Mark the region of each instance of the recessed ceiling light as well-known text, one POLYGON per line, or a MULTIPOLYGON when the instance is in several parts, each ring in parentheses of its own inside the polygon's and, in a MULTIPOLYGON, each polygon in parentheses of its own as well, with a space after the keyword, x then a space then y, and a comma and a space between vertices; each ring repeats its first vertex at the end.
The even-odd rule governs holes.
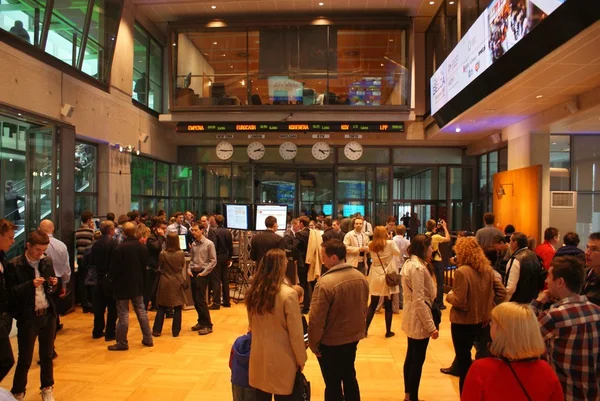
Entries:
POLYGON ((173 46, 176 46, 176 43, 173 43, 173 46))
POLYGON ((452 5, 456 3, 454 1, 450 1, 449 4, 452 5))
POLYGON ((217 8, 216 5, 212 5, 211 7, 212 9, 216 9, 217 8))
POLYGON ((455 130, 456 133, 460 133, 461 131, 461 129, 457 127, 455 130))
POLYGON ((394 39, 389 39, 389 42, 394 42, 394 39))
POLYGON ((216 42, 213 42, 213 45, 217 45, 218 42, 214 41, 216 42))
POLYGON ((229 67, 234 68, 234 66, 232 65, 229 67))
POLYGON ((324 6, 324 4, 325 3, 321 2, 317 4, 320 6, 324 6))
POLYGON ((537 95, 536 98, 539 99, 543 97, 543 95, 537 95))
POLYGON ((22 113, 18 113, 18 116, 22 116, 22 113))
POLYGON ((434 1, 430 1, 429 3, 430 5, 434 5, 436 3, 434 1))
POLYGON ((382 67, 385 65, 382 63, 379 65, 382 67))

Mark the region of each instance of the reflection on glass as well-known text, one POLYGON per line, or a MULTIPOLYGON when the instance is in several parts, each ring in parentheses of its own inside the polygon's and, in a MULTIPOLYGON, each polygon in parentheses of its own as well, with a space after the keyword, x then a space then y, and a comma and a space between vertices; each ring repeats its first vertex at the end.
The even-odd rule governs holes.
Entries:
POLYGON ((171 168, 171 196, 178 197, 187 197, 192 196, 192 168, 186 166, 172 165, 171 168))
POLYGON ((310 215, 316 213, 322 213, 326 215, 332 215, 333 193, 332 194, 333 185, 333 173, 330 171, 299 171, 300 197, 301 202, 300 207, 300 213, 310 215))
POLYGON ((162 111, 162 63, 163 55, 161 46, 148 33, 144 28, 136 23, 134 34, 134 53, 133 76, 133 98, 140 103, 158 112, 162 111))
POLYGON ((77 66, 77 59, 80 45, 81 45, 87 7, 72 7, 72 0, 54 0, 54 7, 52 13, 50 29, 46 44, 45 51, 64 62, 75 67, 77 66))
POLYGON ((152 160, 143 158, 142 157, 132 156, 131 169, 131 181, 132 195, 154 195, 154 163, 152 160))
POLYGON ((75 168, 75 192, 96 192, 97 150, 96 146, 83 143, 76 143, 74 164, 75 168))
MULTIPOLYGON (((96 214, 97 206, 97 197, 94 195, 79 195, 78 193, 75 197, 75 205, 74 212, 75 216, 80 216, 85 211, 90 211, 94 214, 96 214)), ((79 226, 79 221, 76 221, 76 225, 79 226)))
POLYGON ((294 211, 294 203, 296 196, 296 173, 292 171, 270 170, 262 170, 258 173, 260 182, 259 189, 261 203, 267 203, 288 204, 288 212, 294 211))
POLYGON ((115 47, 117 30, 120 20, 121 10, 123 3, 121 0, 94 0, 92 15, 87 43, 84 54, 82 66, 82 71, 89 75, 94 77, 103 82, 107 82, 109 74, 111 58, 115 47))
POLYGON ((0 28, 9 32, 24 41, 33 45, 38 46, 40 42, 41 30, 47 2, 43 0, 39 1, 34 0, 30 1, 20 1, 0 0, 0 28))
POLYGON ((366 173, 365 168, 339 167, 337 175, 337 186, 338 198, 343 199, 366 199, 366 173))
POLYGON ((156 178, 155 191, 154 195, 163 196, 169 196, 168 190, 169 190, 168 186, 169 178, 169 165, 166 163, 156 162, 156 178))
POLYGON ((206 186, 206 196, 210 197, 229 198, 230 194, 231 174, 231 167, 211 166, 206 166, 204 171, 206 186))

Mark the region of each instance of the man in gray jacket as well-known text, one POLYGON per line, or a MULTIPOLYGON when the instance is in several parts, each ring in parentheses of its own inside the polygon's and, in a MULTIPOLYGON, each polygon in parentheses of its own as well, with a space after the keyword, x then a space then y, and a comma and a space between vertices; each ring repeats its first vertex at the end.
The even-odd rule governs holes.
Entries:
POLYGON ((345 244, 336 238, 322 243, 321 256, 323 263, 328 269, 321 277, 314 288, 309 317, 309 346, 318 359, 326 387, 325 392, 325 401, 345 400, 350 401, 360 401, 360 393, 354 366, 358 341, 365 337, 367 304, 369 292, 367 280, 363 274, 345 262, 346 250, 345 244))

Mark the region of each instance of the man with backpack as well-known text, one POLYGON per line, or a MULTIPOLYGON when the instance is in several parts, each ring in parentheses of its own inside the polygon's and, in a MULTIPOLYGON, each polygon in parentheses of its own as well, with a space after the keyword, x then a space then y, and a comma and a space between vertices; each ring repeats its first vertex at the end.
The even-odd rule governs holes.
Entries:
POLYGON ((527 247, 528 241, 526 234, 515 232, 511 237, 510 247, 514 251, 507 264, 504 284, 507 290, 507 296, 506 301, 521 303, 528 303, 537 298, 539 291, 543 288, 547 272, 543 268, 537 255, 527 247))

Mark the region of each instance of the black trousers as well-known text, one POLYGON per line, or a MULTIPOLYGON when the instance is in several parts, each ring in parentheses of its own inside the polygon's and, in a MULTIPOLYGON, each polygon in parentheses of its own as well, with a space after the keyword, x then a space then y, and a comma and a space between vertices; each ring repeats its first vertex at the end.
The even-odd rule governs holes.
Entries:
POLYGON ((229 258, 228 254, 225 253, 221 254, 217 254, 217 263, 210 275, 211 279, 211 286, 213 293, 213 304, 220 307, 221 301, 221 295, 223 296, 223 305, 230 305, 229 292, 228 264, 229 258))
POLYGON ((192 294, 196 311, 198 315, 198 324, 203 328, 207 327, 212 329, 212 324, 206 299, 206 295, 210 282, 209 276, 200 276, 194 272, 193 274, 191 286, 192 294))
POLYGON ((304 295, 305 293, 302 312, 307 315, 310 307, 310 296, 309 298, 310 289, 308 283, 308 270, 309 266, 304 263, 305 254, 301 256, 302 259, 298 261, 298 268, 297 266, 298 274, 298 278, 299 284, 304 290, 304 295))
POLYGON ((459 386, 461 393, 467 373, 472 363, 471 354, 471 350, 477 340, 481 337, 483 329, 482 324, 476 324, 472 325, 451 323, 451 334, 456 356, 457 368, 460 377, 459 386))
POLYGON ((9 337, 10 332, 12 328, 12 317, 10 314, 3 312, 5 313, 0 314, 0 383, 9 372, 13 366, 15 362, 9 337))
POLYGON ((255 397, 255 401, 271 401, 274 396, 275 401, 293 401, 293 399, 291 395, 275 395, 268 393, 261 391, 263 390, 256 389, 255 397))
POLYGON ((434 261, 433 266, 436 279, 437 287, 437 292, 435 300, 435 303, 439 305, 443 305, 444 285, 444 274, 446 266, 443 261, 434 261))
POLYGON ((156 294, 160 277, 160 272, 154 269, 147 267, 145 271, 144 284, 144 305, 147 310, 151 301, 153 307, 157 307, 156 298, 156 294))
POLYGON ((173 310, 174 312, 172 323, 172 334, 175 338, 178 336, 181 330, 182 320, 182 306, 171 307, 167 307, 159 305, 157 307, 157 312, 153 326, 152 332, 160 334, 162 332, 164 321, 165 315, 169 310, 173 310))
POLYGON ((317 357, 320 366, 325 384, 325 401, 360 401, 360 392, 358 382, 356 378, 355 362, 357 346, 358 342, 351 343, 338 346, 332 346, 320 345, 321 357, 317 357))
POLYGON ((91 309, 92 305, 92 287, 85 286, 85 279, 88 270, 87 266, 83 266, 82 267, 83 263, 79 263, 78 271, 76 274, 77 292, 76 299, 78 299, 82 307, 86 309, 91 309))
POLYGON ((110 296, 106 296, 104 286, 100 281, 96 286, 93 287, 93 307, 94 319, 93 336, 100 336, 105 330, 105 338, 114 338, 116 335, 116 324, 117 318, 116 301, 110 296), (106 321, 105 320, 105 313, 107 310, 106 321))
MULTIPOLYGON (((385 314, 386 333, 391 332, 392 316, 393 317, 391 297, 385 296, 383 303, 385 314)), ((368 309, 366 325, 366 330, 368 331, 373 318, 380 300, 380 296, 371 296, 371 301, 368 309)))
POLYGON ((406 357, 404 365, 404 373, 405 393, 410 395, 409 401, 419 401, 418 394, 422 372, 423 365, 425 361, 426 353, 429 341, 429 338, 419 340, 408 337, 408 344, 406 357))
POLYGON ((32 361, 36 339, 38 339, 39 345, 40 371, 40 376, 41 388, 49 387, 54 385, 53 372, 53 358, 54 342, 56 326, 56 315, 50 312, 43 316, 36 316, 27 321, 17 321, 18 357, 13 383, 11 391, 13 394, 24 393, 27 385, 28 374, 32 361))

